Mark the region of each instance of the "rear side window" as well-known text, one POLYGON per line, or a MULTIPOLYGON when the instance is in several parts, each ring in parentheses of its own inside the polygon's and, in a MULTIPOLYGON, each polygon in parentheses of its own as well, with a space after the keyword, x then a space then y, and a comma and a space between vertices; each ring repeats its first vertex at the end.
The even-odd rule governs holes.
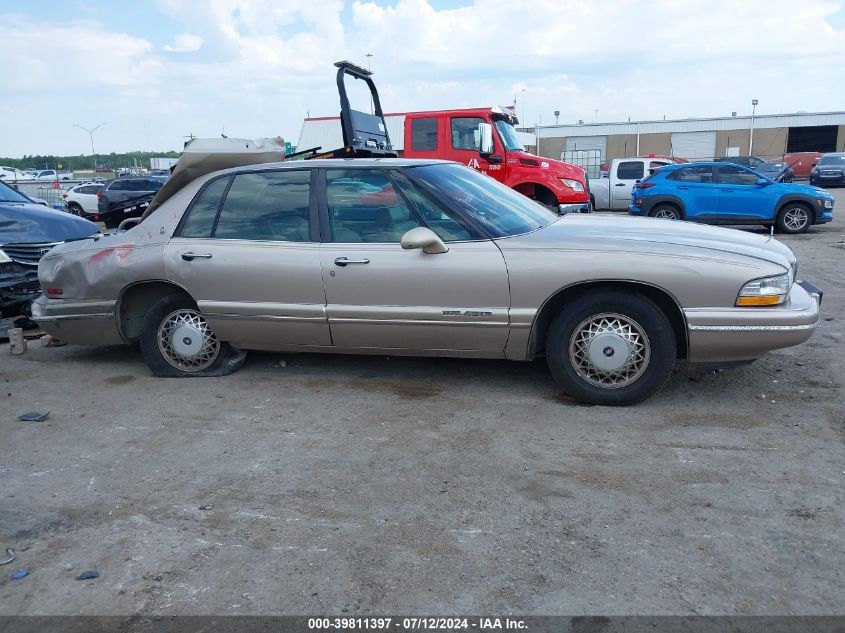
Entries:
POLYGON ((628 161, 619 163, 617 169, 617 178, 621 180, 632 180, 641 179, 644 175, 644 164, 640 161, 628 161))
POLYGON ((708 166, 692 166, 679 169, 667 177, 672 180, 695 183, 713 183, 713 168, 708 166))
POLYGON ((129 181, 114 181, 106 188, 110 191, 126 191, 130 190, 129 187, 129 181))
POLYGON ((85 186, 76 187, 75 192, 81 194, 96 194, 102 187, 98 185, 89 185, 85 186))
POLYGON ((214 222, 221 204, 229 178, 219 178, 203 190, 192 206, 179 234, 181 237, 194 238, 207 238, 212 236, 214 222))
POLYGON ((219 215, 213 237, 223 239, 238 239, 272 241, 292 241, 301 242, 310 241, 310 170, 294 171, 281 171, 238 174, 234 178, 219 215))
POLYGON ((422 118, 412 119, 411 123, 412 141, 412 149, 416 151, 435 151, 437 148, 437 119, 433 117, 428 118, 422 118))

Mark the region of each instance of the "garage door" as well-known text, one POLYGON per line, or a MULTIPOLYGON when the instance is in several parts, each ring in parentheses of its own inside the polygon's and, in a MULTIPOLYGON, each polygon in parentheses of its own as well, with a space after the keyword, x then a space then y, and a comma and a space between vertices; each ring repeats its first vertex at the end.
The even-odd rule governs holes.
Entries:
POLYGON ((596 178, 600 177, 599 166, 605 161, 607 136, 585 136, 583 137, 567 137, 566 142, 566 147, 560 158, 565 162, 581 166, 587 171, 589 178, 596 178))
POLYGON ((708 131, 706 132, 682 132, 672 133, 671 138, 672 153, 675 156, 692 160, 709 160, 715 158, 716 138, 716 131, 708 131))

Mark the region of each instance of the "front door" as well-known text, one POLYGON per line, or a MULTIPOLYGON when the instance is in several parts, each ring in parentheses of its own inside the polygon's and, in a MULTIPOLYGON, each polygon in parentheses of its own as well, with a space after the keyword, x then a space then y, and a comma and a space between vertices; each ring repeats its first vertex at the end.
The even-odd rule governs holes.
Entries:
POLYGON ((198 196, 167 246, 165 260, 168 277, 186 289, 194 298, 212 328, 220 339, 250 349, 275 349, 292 345, 302 346, 327 345, 331 343, 325 311, 325 300, 320 267, 319 238, 316 225, 316 201, 311 199, 311 170, 284 170, 240 174, 211 181, 198 196))
POLYGON ((398 173, 390 175, 384 170, 354 169, 326 169, 326 198, 321 212, 324 228, 320 257, 333 345, 342 348, 427 351, 447 350, 451 352, 465 350, 492 356, 502 356, 508 337, 509 290, 507 272, 501 252, 491 240, 481 238, 398 173), (400 240, 407 230, 426 225, 442 238, 449 249, 447 253, 427 254, 419 250, 402 250, 400 240))
POLYGON ((449 158, 504 182, 505 175, 504 162, 504 152, 500 146, 500 142, 494 133, 494 153, 490 156, 479 154, 479 125, 488 121, 481 117, 456 116, 449 119, 449 130, 450 144, 449 158), (489 161, 493 157, 494 162, 489 161))
POLYGON ((774 209, 773 198, 776 188, 769 184, 765 185, 756 184, 762 177, 752 170, 736 165, 719 165, 718 170, 718 178, 720 194, 719 203, 719 211, 721 216, 756 220, 773 219, 774 209))

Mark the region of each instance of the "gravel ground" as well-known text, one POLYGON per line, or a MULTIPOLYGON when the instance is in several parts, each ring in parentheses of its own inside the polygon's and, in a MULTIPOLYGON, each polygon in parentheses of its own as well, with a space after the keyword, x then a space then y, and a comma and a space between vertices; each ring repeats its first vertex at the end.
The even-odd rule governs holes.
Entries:
POLYGON ((836 222, 784 240, 798 252, 802 276, 825 289, 822 325, 806 345, 772 353, 750 366, 718 373, 677 371, 658 396, 626 409, 581 406, 560 395, 543 363, 441 359, 251 354, 242 372, 221 379, 169 380, 151 378, 137 350, 125 348, 44 347, 33 341, 26 356, 14 356, 0 343, 1 429, 0 548, 13 547, 19 559, 0 569, 0 615, 51 614, 503 613, 538 614, 842 614, 845 559, 845 427, 843 421, 844 204, 839 202, 836 222), (52 412, 45 423, 20 423, 16 416, 32 409, 52 412), (97 569, 99 579, 77 582, 75 575, 97 569), (30 572, 24 580, 8 580, 18 568, 30 572))

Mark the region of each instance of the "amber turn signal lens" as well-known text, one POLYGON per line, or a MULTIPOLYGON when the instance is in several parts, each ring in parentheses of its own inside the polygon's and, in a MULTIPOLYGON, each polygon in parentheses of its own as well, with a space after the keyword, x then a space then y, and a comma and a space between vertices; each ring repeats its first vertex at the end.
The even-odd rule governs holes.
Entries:
POLYGON ((778 305, 784 297, 776 295, 770 295, 768 296, 739 296, 736 302, 736 306, 755 306, 778 305))

